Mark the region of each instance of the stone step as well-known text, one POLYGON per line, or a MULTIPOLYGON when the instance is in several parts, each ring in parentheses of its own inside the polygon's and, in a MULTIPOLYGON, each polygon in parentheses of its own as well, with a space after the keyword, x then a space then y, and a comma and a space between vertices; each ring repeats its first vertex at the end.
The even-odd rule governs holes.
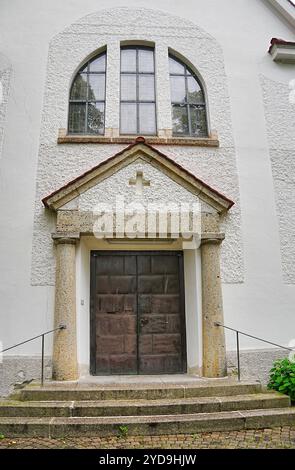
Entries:
POLYGON ((177 399, 129 400, 76 401, 54 401, 44 402, 40 401, 36 402, 29 401, 25 402, 6 400, 0 403, 0 416, 5 417, 88 417, 111 416, 140 416, 206 413, 227 411, 256 409, 279 408, 290 406, 290 400, 288 396, 273 392, 267 393, 262 393, 232 396, 188 398, 177 399))
POLYGON ((255 429, 295 424, 295 408, 290 408, 260 410, 259 409, 251 410, 209 413, 151 416, 115 417, 60 417, 50 418, 0 417, 0 433, 7 437, 26 437, 33 436, 57 438, 80 436, 86 435, 92 437, 122 435, 122 436, 139 435, 188 434, 199 432, 222 431, 249 429, 255 429))
POLYGON ((169 383, 165 384, 144 384, 146 385, 130 384, 120 385, 84 387, 80 384, 72 384, 68 386, 62 385, 54 385, 41 387, 32 385, 25 388, 11 395, 11 399, 26 401, 80 401, 85 400, 90 401, 94 400, 98 401, 103 400, 129 400, 146 399, 146 400, 202 397, 229 396, 260 393, 262 385, 258 382, 214 381, 208 383, 208 380, 205 385, 201 383, 195 384, 188 383, 174 384, 169 383))

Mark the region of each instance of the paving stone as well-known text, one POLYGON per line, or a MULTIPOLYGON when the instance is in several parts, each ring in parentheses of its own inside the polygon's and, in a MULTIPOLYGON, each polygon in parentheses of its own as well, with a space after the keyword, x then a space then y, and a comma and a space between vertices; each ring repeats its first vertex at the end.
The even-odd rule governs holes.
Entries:
POLYGON ((0 449, 7 449, 11 448, 20 449, 91 449, 130 449, 149 448, 166 449, 170 448, 179 449, 218 449, 241 449, 245 448, 254 449, 273 449, 277 448, 288 449, 295 449, 295 440, 290 437, 295 435, 295 426, 285 426, 272 429, 267 428, 255 431, 255 435, 252 435, 253 439, 249 439, 249 432, 241 431, 205 433, 200 433, 188 435, 184 434, 172 435, 163 435, 159 440, 159 436, 140 436, 123 438, 115 437, 84 437, 74 438, 76 437, 55 439, 31 437, 27 438, 4 438, 0 440, 0 449))

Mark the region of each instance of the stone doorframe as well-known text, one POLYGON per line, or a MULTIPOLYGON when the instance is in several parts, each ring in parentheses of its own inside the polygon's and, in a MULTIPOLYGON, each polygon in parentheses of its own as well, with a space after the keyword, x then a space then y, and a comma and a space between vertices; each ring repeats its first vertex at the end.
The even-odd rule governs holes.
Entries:
POLYGON ((76 317, 76 245, 82 235, 93 235, 95 219, 93 212, 80 210, 77 204, 80 195, 87 191, 119 170, 139 159, 146 162, 166 175, 172 180, 204 203, 202 211, 201 226, 202 303, 203 370, 202 375, 206 377, 223 377, 227 375, 225 341, 224 330, 216 325, 217 322, 223 323, 223 313, 222 290, 220 272, 220 250, 224 235, 220 230, 220 215, 227 211, 235 203, 202 181, 156 149, 146 144, 143 138, 138 138, 134 144, 93 168, 43 199, 43 205, 57 213, 56 230, 52 237, 56 246, 55 326, 62 324, 66 325, 66 329, 57 331, 54 336, 53 359, 53 379, 58 380, 74 380, 78 378, 76 317))
MULTIPOLYGON (((83 233, 59 232, 51 235, 56 246, 56 276, 54 321, 57 328, 61 324, 66 325, 66 329, 55 332, 53 350, 53 380, 76 380, 78 376, 77 345, 76 316, 76 247, 83 233)), ((215 325, 216 322, 223 323, 223 313, 222 290, 220 272, 220 247, 225 235, 219 231, 202 232, 200 248, 201 252, 202 310, 202 329, 203 361, 202 375, 206 377, 222 377, 227 376, 225 338, 223 329, 215 325)), ((210 214, 205 214, 207 225, 216 224, 216 218, 210 214)), ((89 231, 84 234, 89 236, 89 231)), ((82 218, 85 220, 85 213, 82 218)))

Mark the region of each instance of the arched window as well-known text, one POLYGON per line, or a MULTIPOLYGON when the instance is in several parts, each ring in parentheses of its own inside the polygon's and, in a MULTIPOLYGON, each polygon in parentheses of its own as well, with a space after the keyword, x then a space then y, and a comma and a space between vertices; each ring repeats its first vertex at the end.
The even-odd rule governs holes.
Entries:
POLYGON ((154 49, 149 47, 125 46, 121 48, 121 86, 120 109, 120 134, 148 134, 152 135, 156 134, 156 112, 155 89, 154 54, 154 49))
POLYGON ((201 84, 193 72, 181 61, 170 55, 169 60, 170 81, 171 91, 172 117, 173 135, 197 137, 204 137, 208 135, 206 115, 206 110, 204 93, 201 84))
POLYGON ((79 70, 72 84, 70 92, 68 130, 70 134, 104 134, 105 108, 105 91, 106 69, 106 53, 102 53, 89 61, 79 70))

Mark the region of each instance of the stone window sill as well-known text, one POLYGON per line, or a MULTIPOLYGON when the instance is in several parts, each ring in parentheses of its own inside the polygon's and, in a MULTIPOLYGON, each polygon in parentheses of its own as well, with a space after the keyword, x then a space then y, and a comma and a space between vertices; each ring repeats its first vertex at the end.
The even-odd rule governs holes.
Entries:
POLYGON ((272 37, 270 48, 269 46, 269 52, 273 60, 273 61, 278 62, 294 64, 295 62, 295 42, 286 41, 281 39, 273 38, 272 37))
MULTIPOLYGON (((59 144, 108 144, 133 144, 137 136, 122 136, 112 137, 92 135, 71 135, 67 134, 61 130, 58 137, 57 142, 59 144)), ((210 147, 219 147, 218 135, 212 133, 211 136, 204 138, 173 137, 144 136, 146 144, 157 145, 170 145, 187 146, 210 147)))

